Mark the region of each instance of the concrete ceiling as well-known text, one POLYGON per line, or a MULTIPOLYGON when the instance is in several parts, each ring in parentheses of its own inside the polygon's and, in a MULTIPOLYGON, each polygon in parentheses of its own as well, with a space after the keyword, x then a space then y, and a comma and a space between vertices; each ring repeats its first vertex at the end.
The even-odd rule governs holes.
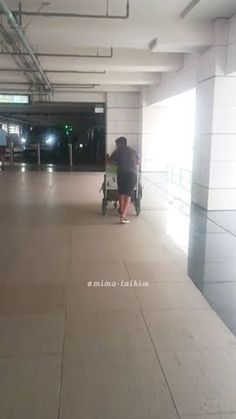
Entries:
MULTIPOLYGON (((113 58, 59 57, 39 56, 40 62, 44 70, 50 71, 46 74, 52 84, 90 84, 95 91, 111 91, 116 85, 116 90, 140 90, 143 86, 160 83, 162 73, 179 70, 184 63, 184 54, 201 51, 212 44, 213 20, 218 17, 228 17, 236 12, 236 0, 201 0, 185 19, 181 19, 180 15, 190 2, 189 0, 130 0, 130 15, 128 19, 102 19, 23 16, 23 26, 25 33, 35 52, 44 53, 74 54, 93 55, 97 53, 104 55, 110 55, 112 46, 113 50, 113 58), (150 41, 157 37, 157 46, 154 52, 150 52, 148 46, 150 41), (53 70, 81 71, 88 71, 91 73, 52 73, 53 70)), ((102 15, 106 13, 107 0, 51 0, 49 5, 43 7, 42 12, 59 12, 102 15)), ((0 88, 19 90, 26 87, 17 83, 27 82, 21 72, 6 72, 0 71, 0 88)), ((126 15, 126 0, 109 0, 109 15, 126 15)), ((23 11, 38 11, 44 2, 36 0, 22 0, 23 11)), ((0 55, 0 69, 8 68, 12 69, 17 68, 11 57, 0 55)), ((18 0, 6 0, 7 6, 12 10, 18 10, 18 0)), ((9 27, 5 21, 5 26, 9 31, 9 27)))

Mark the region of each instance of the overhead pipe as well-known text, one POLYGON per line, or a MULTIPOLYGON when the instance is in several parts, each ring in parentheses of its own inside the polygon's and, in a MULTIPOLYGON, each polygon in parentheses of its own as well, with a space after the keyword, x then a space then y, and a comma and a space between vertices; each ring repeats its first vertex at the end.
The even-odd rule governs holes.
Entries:
POLYGON ((53 93, 53 89, 51 85, 49 80, 44 72, 41 67, 36 56, 29 43, 15 19, 12 13, 8 8, 5 2, 5 0, 0 0, 0 9, 6 17, 9 23, 12 28, 17 34, 28 54, 31 58, 34 64, 41 76, 45 84, 48 88, 51 93, 53 93))
POLYGON ((49 18, 53 17, 62 18, 73 18, 104 19, 128 19, 130 15, 130 7, 129 0, 127 0, 126 7, 126 14, 124 15, 109 15, 109 11, 107 6, 107 13, 102 15, 98 14, 82 14, 78 13, 56 12, 48 12, 38 11, 34 12, 32 11, 16 10, 12 11, 13 14, 17 16, 30 16, 45 17, 49 18))
POLYGON ((43 86, 43 81, 41 85, 40 83, 37 84, 29 82, 21 81, 23 82, 19 81, 6 81, 2 80, 4 81, 0 81, 0 85, 20 85, 25 86, 23 85, 28 86, 35 85, 43 87, 41 86, 43 86))
POLYGON ((78 74, 106 74, 106 71, 88 71, 72 70, 45 70, 46 73, 61 73, 65 74, 63 73, 78 74))
POLYGON ((77 88, 88 89, 86 88, 92 89, 92 88, 100 86, 100 84, 84 84, 68 83, 56 83, 52 85, 56 88, 67 88, 69 87, 73 88, 77 88))
MULTIPOLYGON (((93 71, 67 70, 44 70, 45 73, 56 73, 67 74, 65 73, 72 74, 106 74, 106 71, 93 71)), ((34 69, 29 69, 21 68, 17 69, 7 68, 0 68, 0 72, 21 72, 26 73, 30 72, 31 73, 38 72, 38 70, 34 69)))
POLYGON ((30 71, 23 73, 28 82, 33 83, 35 82, 38 83, 40 82, 40 78, 37 73, 33 73, 29 70, 31 69, 29 64, 27 61, 26 57, 17 55, 21 52, 21 51, 18 45, 16 45, 14 41, 10 35, 2 24, 0 24, 0 32, 3 38, 6 43, 3 47, 4 49, 8 54, 13 50, 16 54, 15 56, 12 56, 13 61, 17 64, 20 72, 24 68, 26 68, 30 71), (8 45, 11 45, 11 50, 9 49, 8 45))
POLYGON ((22 24, 22 4, 20 0, 19 5, 19 12, 18 19, 18 23, 21 28, 22 24))
POLYGON ((181 13, 181 15, 180 15, 183 20, 196 6, 200 1, 201 0, 192 0, 187 6, 181 13))
MULTIPOLYGON (((54 88, 66 88, 70 87, 77 88, 93 88, 97 86, 100 86, 100 84, 92 84, 74 83, 53 83, 52 86, 54 88)), ((42 87, 42 84, 33 84, 21 81, 0 81, 0 85, 11 85, 28 86, 32 89, 35 87, 42 87)))
MULTIPOLYGON (((55 53, 34 53, 35 57, 51 57, 70 58, 104 58, 108 59, 113 57, 113 47, 111 47, 111 50, 110 55, 100 55, 98 51, 97 54, 73 54, 55 53)), ((0 53, 0 55, 8 55, 13 56, 15 55, 26 56, 30 55, 29 52, 23 52, 19 53, 19 54, 14 51, 12 51, 9 53, 3 51, 3 52, 0 53)))

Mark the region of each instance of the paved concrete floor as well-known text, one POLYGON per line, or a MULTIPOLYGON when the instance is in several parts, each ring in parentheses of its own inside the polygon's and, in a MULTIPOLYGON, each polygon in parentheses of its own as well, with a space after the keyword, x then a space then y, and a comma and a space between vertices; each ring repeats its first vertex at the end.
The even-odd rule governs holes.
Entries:
POLYGON ((146 184, 141 217, 131 216, 131 225, 124 226, 118 225, 116 215, 112 209, 105 218, 100 213, 101 196, 98 192, 103 174, 63 173, 27 173, 5 172, 0 174, 1 271, 0 310, 0 419, 236 419, 235 377, 236 373, 236 339, 212 310, 202 295, 186 275, 186 256, 166 233, 165 218, 167 209, 163 197, 153 193, 153 185, 146 184), (113 287, 96 287, 88 283, 95 280, 113 282, 113 287), (149 281, 149 286, 130 286, 129 281, 149 281))

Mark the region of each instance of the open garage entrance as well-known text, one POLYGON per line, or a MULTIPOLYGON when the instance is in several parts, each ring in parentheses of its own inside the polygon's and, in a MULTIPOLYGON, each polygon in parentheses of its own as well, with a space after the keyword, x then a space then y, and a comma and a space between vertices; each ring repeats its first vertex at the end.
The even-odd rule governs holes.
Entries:
POLYGON ((9 160, 13 159, 14 164, 21 163, 34 165, 39 164, 51 164, 57 166, 69 167, 72 166, 80 170, 104 170, 105 150, 105 106, 101 103, 69 103, 58 103, 54 104, 44 103, 38 104, 0 104, 0 121, 3 125, 3 128, 8 132, 9 144, 7 156, 9 160), (13 149, 11 156, 11 148, 13 149))
POLYGON ((189 232, 189 215, 190 211, 193 165, 193 154, 195 131, 196 105, 196 89, 192 89, 157 102, 151 106, 145 108, 143 116, 143 125, 146 132, 143 135, 143 164, 146 178, 158 187, 158 190, 164 192, 168 205, 166 228, 167 233, 186 253, 188 252, 189 232))
POLYGON ((143 117, 143 128, 144 126, 142 150, 143 171, 148 173, 156 179, 165 180, 165 185, 161 185, 166 188, 170 194, 187 204, 191 203, 191 193, 193 157, 193 145, 195 133, 196 99, 196 89, 193 89, 157 102, 150 106, 144 108, 143 117))

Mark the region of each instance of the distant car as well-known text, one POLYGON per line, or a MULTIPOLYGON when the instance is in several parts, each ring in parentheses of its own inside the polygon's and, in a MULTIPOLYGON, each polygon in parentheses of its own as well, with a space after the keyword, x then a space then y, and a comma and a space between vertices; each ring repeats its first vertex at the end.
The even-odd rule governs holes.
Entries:
POLYGON ((25 144, 25 149, 29 151, 31 150, 35 150, 37 149, 37 145, 40 144, 40 146, 41 150, 50 151, 51 151, 60 146, 60 144, 64 137, 62 129, 59 128, 61 127, 31 127, 33 128, 29 131, 25 144))
POLYGON ((7 148, 7 152, 10 153, 10 143, 11 141, 14 149, 14 154, 18 154, 23 152, 24 151, 24 147, 21 141, 21 139, 19 135, 15 133, 13 134, 8 134, 8 141, 7 148))

